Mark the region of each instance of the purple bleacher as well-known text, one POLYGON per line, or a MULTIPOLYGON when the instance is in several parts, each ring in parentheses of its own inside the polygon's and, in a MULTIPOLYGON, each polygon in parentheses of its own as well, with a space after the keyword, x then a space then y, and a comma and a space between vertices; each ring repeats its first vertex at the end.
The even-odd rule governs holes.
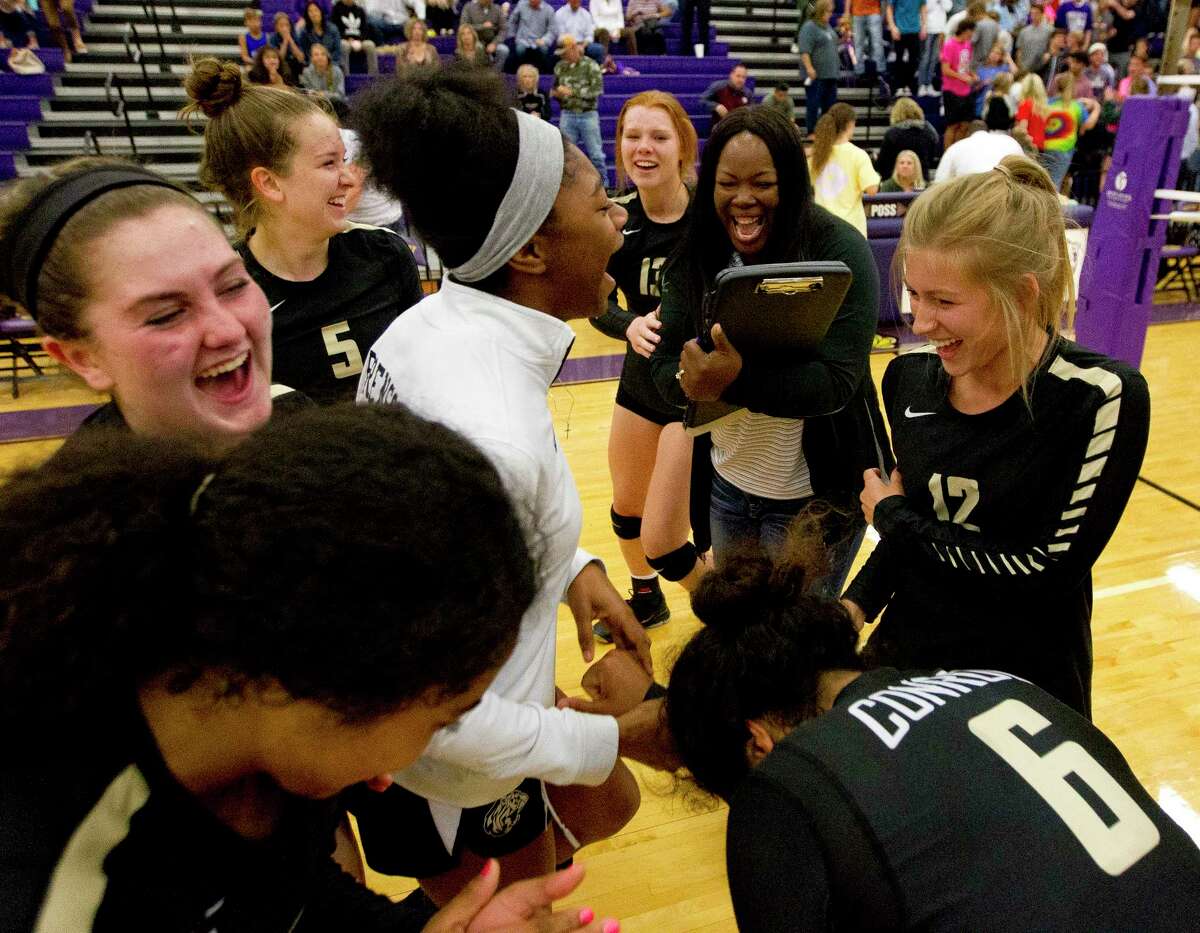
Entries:
POLYGON ((711 75, 713 80, 726 76, 736 62, 711 56, 699 59, 689 55, 652 56, 636 55, 620 55, 613 57, 618 67, 630 67, 643 75, 656 74, 668 74, 672 75, 695 74, 711 75))
POLYGON ((53 78, 50 74, 32 75, 19 75, 8 73, 0 73, 0 96, 28 96, 49 97, 53 95, 53 78))
POLYGON ((21 150, 28 149, 30 144, 26 122, 2 121, 0 125, 0 150, 21 150))
POLYGON ((17 177, 14 154, 10 152, 0 151, 0 180, 9 180, 17 177))
POLYGON ((13 121, 18 120, 28 122, 38 121, 42 119, 42 98, 34 96, 15 96, 0 96, 0 121, 13 121))

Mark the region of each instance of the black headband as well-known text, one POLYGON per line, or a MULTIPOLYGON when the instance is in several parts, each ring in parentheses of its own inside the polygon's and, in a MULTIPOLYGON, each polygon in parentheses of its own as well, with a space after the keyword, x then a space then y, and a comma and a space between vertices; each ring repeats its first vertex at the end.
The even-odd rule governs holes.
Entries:
POLYGON ((116 189, 140 185, 163 186, 187 194, 175 184, 155 173, 134 165, 88 169, 56 179, 36 194, 33 200, 11 223, 6 241, 6 260, 0 268, 0 288, 21 304, 33 318, 37 318, 37 281, 46 258, 64 227, 77 212, 99 196, 116 189))

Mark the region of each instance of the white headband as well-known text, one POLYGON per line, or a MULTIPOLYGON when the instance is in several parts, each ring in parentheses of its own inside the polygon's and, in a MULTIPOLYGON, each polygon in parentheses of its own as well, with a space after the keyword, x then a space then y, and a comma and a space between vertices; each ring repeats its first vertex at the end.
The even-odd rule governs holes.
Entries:
POLYGON ((450 270, 458 280, 469 283, 481 281, 500 269, 537 231, 550 213, 562 183, 564 163, 564 150, 562 136, 557 128, 548 122, 514 109, 519 131, 519 152, 514 175, 486 238, 476 253, 462 264, 450 270))

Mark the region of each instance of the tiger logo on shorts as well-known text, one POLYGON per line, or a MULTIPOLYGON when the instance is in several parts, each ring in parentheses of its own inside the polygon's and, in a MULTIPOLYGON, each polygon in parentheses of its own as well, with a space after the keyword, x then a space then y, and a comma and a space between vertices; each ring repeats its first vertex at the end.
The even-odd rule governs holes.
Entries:
POLYGON ((495 802, 485 815, 482 822, 484 831, 489 835, 495 837, 501 837, 507 835, 518 823, 522 812, 530 799, 530 795, 519 789, 515 789, 504 797, 495 802))

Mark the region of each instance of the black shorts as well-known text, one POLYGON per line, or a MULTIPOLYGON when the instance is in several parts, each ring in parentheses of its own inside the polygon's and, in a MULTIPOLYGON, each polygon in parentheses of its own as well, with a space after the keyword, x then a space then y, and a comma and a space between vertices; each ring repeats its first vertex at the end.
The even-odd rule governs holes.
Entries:
POLYGON ((969 122, 976 119, 976 99, 974 93, 964 96, 960 96, 947 92, 943 92, 944 120, 947 125, 969 122))
POLYGON ((652 407, 640 401, 622 385, 619 385, 615 400, 617 405, 660 427, 682 421, 682 412, 667 414, 652 407))
POLYGON ((498 858, 512 854, 532 842, 546 830, 551 816, 541 781, 527 778, 519 786, 499 800, 481 806, 463 810, 452 854, 448 853, 434 822, 426 799, 397 785, 380 794, 359 785, 343 794, 343 802, 356 818, 366 862, 375 871, 387 875, 422 878, 440 875, 457 867, 464 850, 484 858, 498 858))

